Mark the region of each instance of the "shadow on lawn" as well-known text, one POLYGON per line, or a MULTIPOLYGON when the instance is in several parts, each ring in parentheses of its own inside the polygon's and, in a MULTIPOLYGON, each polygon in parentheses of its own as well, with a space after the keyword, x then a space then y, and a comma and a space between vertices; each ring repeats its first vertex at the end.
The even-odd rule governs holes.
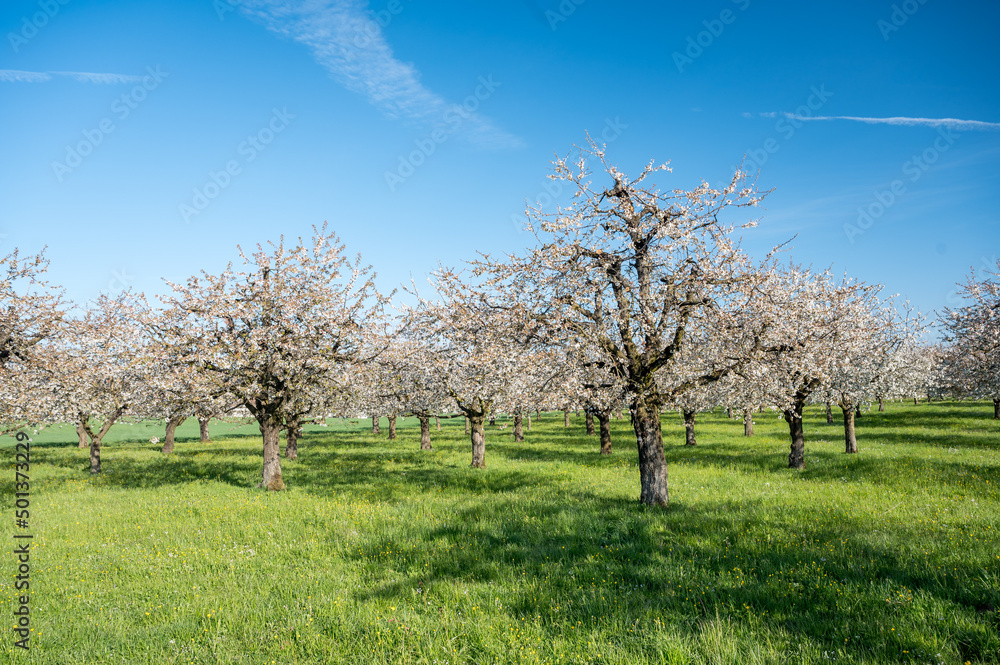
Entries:
MULTIPOLYGON (((316 493, 362 491, 391 501, 412 491, 431 491, 442 487, 471 493, 502 492, 550 480, 550 476, 533 468, 530 475, 509 469, 509 462, 567 463, 586 468, 630 467, 636 463, 631 428, 627 420, 612 421, 615 454, 600 456, 598 437, 586 435, 581 422, 564 429, 560 417, 526 434, 526 441, 514 443, 508 430, 487 432, 487 465, 499 458, 507 462, 502 470, 490 466, 488 474, 463 474, 464 463, 441 465, 435 452, 419 451, 415 422, 400 427, 397 442, 388 442, 385 432, 376 438, 368 430, 346 431, 310 426, 300 444, 300 459, 294 462, 283 460, 285 478, 290 487, 316 493), (387 461, 410 466, 386 469, 387 461)), ((157 451, 159 446, 143 442, 106 445, 103 452, 105 483, 123 488, 171 485, 199 479, 216 480, 240 487, 255 487, 260 475, 259 434, 233 432, 219 438, 224 442, 200 445, 197 437, 178 438, 179 448, 169 457, 156 456, 143 463, 121 451, 157 451)), ((828 424, 813 414, 807 430, 806 469, 799 478, 834 481, 862 477, 869 481, 892 485, 904 482, 894 460, 866 455, 866 427, 879 427, 877 442, 922 443, 941 447, 993 449, 960 429, 944 433, 925 432, 917 436, 886 431, 884 421, 907 418, 907 412, 865 415, 859 426, 860 455, 833 454, 812 448, 817 442, 840 443, 841 423, 828 424)), ((758 437, 733 439, 725 429, 742 429, 722 413, 707 413, 701 421, 700 445, 693 448, 681 445, 680 419, 664 417, 665 453, 669 464, 681 463, 752 473, 787 473, 787 445, 781 421, 763 423, 758 437)), ((981 468, 976 483, 961 477, 967 465, 910 458, 922 473, 943 478, 942 482, 961 481, 961 492, 988 492, 985 482, 1000 482, 996 467, 981 468)), ((443 431, 431 430, 436 450, 462 456, 469 448, 460 420, 444 421, 443 431)), ((86 449, 75 455, 50 455, 38 460, 78 472, 89 468, 86 449)), ((45 443, 35 455, 43 455, 51 449, 70 445, 45 443)), ((967 414, 973 405, 961 405, 967 414)))
POLYGON ((333 492, 367 494, 372 492, 379 501, 412 501, 415 495, 444 489, 451 493, 472 495, 493 494, 515 491, 528 486, 543 485, 551 481, 552 475, 533 470, 525 471, 489 468, 489 455, 487 455, 487 471, 475 470, 461 463, 441 463, 434 451, 395 451, 391 453, 359 451, 353 449, 342 451, 314 450, 304 454, 290 468, 288 476, 298 489, 319 494, 329 494, 333 492), (399 464, 397 468, 390 471, 385 468, 387 463, 399 464))
MULTIPOLYGON (((79 455, 63 455, 38 458, 37 462, 72 471, 84 473, 102 486, 126 489, 153 488, 187 483, 198 480, 222 482, 237 487, 253 486, 250 481, 255 474, 259 483, 260 467, 260 456, 250 456, 245 448, 212 448, 178 451, 168 456, 138 459, 128 453, 139 448, 134 445, 129 448, 117 447, 103 447, 102 452, 102 473, 92 476, 89 472, 89 450, 80 448, 79 455)), ((158 446, 149 446, 145 445, 158 451, 158 446)))
MULTIPOLYGON (((649 625, 655 619, 695 630, 717 615, 752 627, 758 622, 813 641, 820 648, 834 652, 842 648, 861 658, 871 655, 865 645, 882 644, 889 653, 917 652, 929 636, 956 643, 964 660, 986 659, 1000 647, 998 614, 1000 591, 983 586, 972 589, 945 582, 930 571, 904 561, 893 551, 863 544, 871 528, 841 516, 836 530, 804 526, 795 512, 783 528, 817 542, 849 540, 854 559, 838 559, 818 545, 795 542, 765 546, 746 539, 738 503, 697 510, 678 502, 666 511, 639 508, 634 502, 589 495, 573 505, 494 503, 456 511, 450 525, 429 530, 421 536, 430 552, 443 541, 465 546, 406 569, 399 573, 405 579, 355 591, 359 602, 408 598, 414 589, 431 590, 435 581, 449 586, 457 583, 498 584, 513 617, 536 617, 570 626, 603 623, 631 629, 649 625), (901 588, 926 592, 961 611, 978 617, 974 628, 925 622, 921 630, 892 632, 885 627, 899 624, 903 610, 870 590, 872 584, 884 585, 886 595, 901 588), (822 554, 833 559, 817 568, 822 554)), ((383 539, 350 556, 357 561, 373 560, 394 549, 390 539, 383 539)), ((980 570, 960 569, 957 575, 974 580, 980 570)), ((913 608, 919 625, 922 609, 913 608)))
MULTIPOLYGON (((292 490, 325 495, 339 493, 374 494, 376 499, 389 502, 413 500, 414 495, 444 489, 451 493, 492 494, 515 491, 526 486, 543 485, 551 481, 552 475, 534 469, 530 471, 490 468, 485 472, 470 469, 463 463, 443 463, 435 451, 420 451, 418 439, 407 443, 407 449, 386 450, 387 441, 377 441, 369 434, 341 434, 330 440, 304 438, 300 442, 298 461, 281 458, 284 480, 292 490), (365 450, 366 446, 376 446, 380 450, 365 450)), ((254 446, 207 444, 201 448, 196 440, 190 447, 176 449, 169 455, 158 455, 159 446, 146 443, 106 446, 102 450, 102 473, 93 479, 102 486, 129 489, 162 487, 198 481, 215 481, 242 488, 254 488, 260 480, 261 466, 260 449, 254 446), (129 453, 143 452, 141 457, 129 453)), ((50 454, 37 458, 37 462, 76 472, 89 472, 89 451, 81 448, 77 454, 50 454)), ((464 452, 468 444, 442 440, 435 443, 439 452, 464 452)))
POLYGON ((805 470, 793 471, 787 467, 787 451, 784 447, 765 451, 756 450, 743 453, 726 444, 699 444, 696 450, 685 447, 668 448, 665 452, 668 464, 677 463, 757 474, 791 474, 804 480, 831 482, 866 482, 879 485, 904 487, 912 485, 915 474, 937 485, 949 485, 954 492, 988 498, 993 496, 1000 481, 1000 465, 989 465, 952 461, 938 457, 933 459, 905 456, 894 458, 873 454, 864 448, 863 441, 859 440, 860 452, 856 454, 834 453, 823 450, 810 449, 810 441, 806 439, 805 470))
MULTIPOLYGON (((542 582, 546 592, 515 585, 505 600, 517 616, 552 615, 548 594, 558 593, 561 604, 558 617, 568 625, 593 623, 594 617, 620 625, 647 624, 654 617, 696 629, 708 618, 725 615, 735 622, 755 620, 809 639, 825 650, 846 649, 863 661, 860 643, 887 643, 898 652, 921 650, 920 638, 957 642, 963 659, 986 662, 1000 647, 997 636, 1000 590, 948 583, 891 550, 866 544, 872 527, 840 514, 836 530, 807 524, 803 510, 789 511, 777 531, 805 535, 812 543, 849 541, 853 559, 840 557, 802 539, 765 546, 746 539, 745 505, 738 502, 698 508, 675 501, 667 511, 644 509, 631 500, 616 500, 579 490, 570 502, 538 499, 555 476, 540 469, 489 468, 486 474, 419 448, 412 431, 399 439, 396 449, 386 450, 385 434, 377 440, 365 432, 310 432, 301 444, 299 461, 283 463, 287 481, 295 492, 374 494, 378 500, 412 502, 416 493, 444 489, 451 493, 480 497, 480 505, 455 509, 449 524, 417 532, 430 552, 442 541, 465 545, 431 561, 427 569, 404 570, 405 580, 357 590, 358 599, 397 598, 421 583, 487 582, 500 580, 515 570, 542 582), (978 617, 973 629, 951 623, 888 635, 883 627, 899 621, 902 610, 852 591, 875 583, 917 588, 978 617), (525 489, 528 501, 512 502, 499 495, 525 489), (775 587, 773 575, 798 586, 775 587), (824 555, 832 561, 810 567, 824 555)), ((151 488, 206 479, 242 488, 254 487, 260 472, 259 448, 242 445, 178 449, 171 456, 137 459, 127 451, 157 448, 148 444, 105 447, 103 485, 126 488, 151 488)), ((588 437, 578 428, 536 432, 544 440, 560 439, 557 451, 488 438, 487 464, 493 456, 596 467, 634 457, 635 451, 601 458, 596 437, 588 437)), ((784 441, 780 453, 759 449, 774 440, 754 439, 755 450, 743 452, 738 444, 710 443, 693 448, 667 444, 668 461, 755 472, 786 473, 784 441)), ((807 466, 802 478, 831 481, 854 475, 885 483, 900 481, 899 470, 886 458, 811 452, 807 439, 807 466)), ((940 469, 943 483, 959 477, 966 494, 1000 480, 997 468, 976 468, 979 477, 971 487, 965 464, 911 460, 929 473, 940 469)), ((458 426, 448 433, 432 431, 435 448, 449 454, 466 453, 469 445, 458 426)), ((394 548, 384 537, 347 556, 355 562, 369 561, 394 548)), ((77 470, 85 468, 86 450, 76 457, 46 453, 45 463, 77 470)), ((953 572, 967 580, 980 579, 984 571, 964 568, 953 572)), ((632 442, 616 427, 615 444, 620 452, 632 442)), ((228 435, 226 439, 258 438, 228 435)))

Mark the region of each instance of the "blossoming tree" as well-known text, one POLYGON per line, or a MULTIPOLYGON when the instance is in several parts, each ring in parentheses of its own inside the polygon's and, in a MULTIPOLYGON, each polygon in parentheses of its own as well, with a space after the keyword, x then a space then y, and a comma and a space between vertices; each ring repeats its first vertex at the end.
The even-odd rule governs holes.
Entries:
POLYGON ((959 294, 968 304, 955 308, 946 308, 940 317, 946 340, 950 345, 946 363, 946 371, 960 392, 967 397, 992 400, 994 409, 994 419, 1000 419, 1000 260, 995 271, 987 271, 980 279, 973 270, 963 283, 959 284, 959 294))
POLYGON ((231 393, 258 421, 263 441, 262 488, 283 490, 278 440, 283 429, 330 394, 329 383, 343 363, 364 362, 365 339, 381 332, 386 297, 378 294, 370 267, 362 265, 359 255, 353 262, 346 257, 344 245, 324 226, 315 230, 313 240, 286 247, 283 238, 267 250, 261 244, 251 255, 239 250, 242 270, 229 265, 221 274, 190 277, 185 284, 171 284, 175 293, 164 300, 167 306, 160 335, 179 360, 197 369, 213 384, 215 394, 231 393))
MULTIPOLYGON (((488 267, 533 303, 555 338, 570 332, 596 350, 626 391, 639 454, 640 498, 642 504, 664 506, 668 504, 668 480, 659 415, 661 408, 681 393, 720 379, 742 363, 755 343, 753 332, 737 326, 741 310, 748 306, 755 267, 734 238, 735 223, 730 217, 741 208, 755 206, 764 197, 740 170, 721 190, 704 182, 693 190, 662 190, 652 181, 669 166, 650 163, 634 178, 608 162, 604 149, 589 138, 574 162, 567 158, 556 159, 551 179, 564 182, 574 194, 571 203, 547 214, 538 205, 527 210, 538 243, 524 258, 510 257, 507 267, 496 262, 488 267), (695 319, 712 316, 712 346, 701 349, 689 349, 686 336, 695 319), (656 380, 659 372, 670 369, 671 383, 656 380), (596 184, 590 163, 600 166, 600 184, 596 184)), ((754 226, 754 220, 743 220, 741 227, 754 226)))

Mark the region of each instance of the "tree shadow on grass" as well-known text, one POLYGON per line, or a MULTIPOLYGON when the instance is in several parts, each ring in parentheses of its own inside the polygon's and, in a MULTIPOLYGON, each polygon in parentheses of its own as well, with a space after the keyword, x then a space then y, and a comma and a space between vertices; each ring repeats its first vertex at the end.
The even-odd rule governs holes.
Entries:
MULTIPOLYGON (((880 443, 899 445, 922 445, 948 449, 951 448, 993 451, 1000 450, 1000 426, 993 433, 985 429, 978 430, 944 431, 929 428, 917 430, 900 431, 883 429, 875 430, 869 430, 872 434, 874 440, 880 443)), ((859 447, 863 446, 867 432, 863 427, 858 427, 857 434, 859 447)))
MULTIPOLYGON (((382 441, 380 449, 366 449, 370 444, 356 442, 366 437, 338 436, 334 445, 328 440, 303 440, 298 460, 281 459, 286 485, 297 491, 326 495, 337 493, 372 495, 378 500, 393 502, 413 501, 415 496, 441 490, 468 495, 495 494, 516 491, 527 486, 542 485, 551 481, 552 475, 533 469, 529 472, 505 467, 476 470, 452 461, 455 446, 440 442, 438 451, 420 451, 415 442, 412 449, 386 449, 382 441)), ((38 463, 85 474, 101 486, 125 489, 145 489, 177 485, 196 481, 219 482, 236 487, 254 488, 260 480, 261 466, 260 450, 248 446, 208 444, 202 447, 197 442, 167 455, 160 454, 158 445, 142 444, 107 446, 102 449, 102 474, 89 475, 89 451, 81 448, 78 454, 48 455, 38 463)))
POLYGON ((608 455, 601 455, 599 441, 568 441, 555 451, 549 447, 535 447, 528 443, 502 443, 494 446, 494 454, 502 455, 509 461, 523 461, 557 463, 570 463, 584 467, 603 467, 620 465, 622 456, 608 455))
POLYGON ((85 456, 47 460, 46 464, 76 472, 84 473, 100 486, 122 489, 144 489, 165 487, 199 481, 215 481, 238 487, 253 486, 253 476, 259 481, 260 469, 259 457, 248 456, 245 449, 216 449, 216 451, 196 451, 140 460, 126 454, 102 454, 102 473, 89 474, 89 457, 85 456), (209 455, 213 458, 218 456, 210 454, 217 451, 227 458, 223 464, 217 459, 196 459, 197 455, 209 455))
MULTIPOLYGON (((620 627, 649 626, 654 619, 693 628, 718 615, 754 628, 759 622, 834 652, 843 648, 859 659, 871 656, 864 645, 880 644, 892 653, 917 652, 925 638, 954 642, 964 658, 977 661, 1000 649, 996 608, 1000 603, 1000 591, 982 586, 973 589, 951 582, 886 548, 869 544, 870 526, 838 515, 836 529, 811 525, 797 512, 789 513, 782 527, 797 537, 762 545, 747 535, 747 506, 737 501, 697 509, 680 503, 665 511, 638 508, 633 502, 588 495, 575 504, 494 502, 457 511, 448 525, 428 528, 421 536, 429 557, 408 563, 385 559, 387 553, 402 549, 387 535, 348 555, 358 563, 387 565, 404 578, 354 591, 359 602, 407 598, 416 588, 444 593, 458 585, 489 585, 514 617, 544 617, 544 622, 591 628, 595 623, 620 627), (964 615, 964 620, 934 624, 906 594, 920 592, 932 595, 948 611, 964 615), (820 543, 845 543, 850 556, 838 556, 820 543), (919 625, 917 630, 894 632, 886 628, 909 620, 919 625)), ((970 580, 982 571, 964 567, 955 574, 970 580)))
POLYGON ((487 469, 472 469, 461 463, 444 462, 432 451, 397 452, 388 455, 383 452, 314 450, 296 461, 288 474, 297 489, 320 494, 349 493, 373 494, 379 500, 390 502, 405 501, 412 502, 416 496, 442 490, 472 496, 516 491, 527 486, 545 484, 551 480, 551 474, 539 473, 536 469, 530 472, 508 469, 491 469, 487 458, 487 469), (391 471, 386 469, 388 462, 401 465, 391 471))
POLYGON ((940 457, 928 458, 904 455, 892 459, 881 454, 876 455, 863 449, 857 454, 811 450, 807 441, 805 467, 801 470, 788 469, 786 452, 761 451, 741 453, 724 444, 699 445, 696 450, 689 448, 667 450, 667 464, 683 464, 749 474, 793 474, 796 479, 826 482, 868 483, 883 486, 905 488, 913 486, 915 478, 926 478, 927 484, 950 487, 950 491, 960 494, 991 499, 1000 481, 1000 463, 991 465, 954 461, 940 457))

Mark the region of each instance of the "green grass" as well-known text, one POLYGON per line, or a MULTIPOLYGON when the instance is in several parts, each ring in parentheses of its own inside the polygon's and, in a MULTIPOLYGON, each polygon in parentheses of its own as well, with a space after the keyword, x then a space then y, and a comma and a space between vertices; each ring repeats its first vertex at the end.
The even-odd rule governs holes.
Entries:
MULTIPOLYGON (((700 415, 697 448, 685 447, 678 416, 663 417, 672 497, 668 510, 640 508, 635 446, 627 420, 614 421, 615 454, 601 458, 596 437, 585 437, 580 417, 564 430, 561 413, 545 416, 520 444, 512 443, 509 430, 487 429, 487 470, 469 469, 470 453, 460 421, 444 421, 444 432, 432 431, 435 451, 421 452, 413 418, 401 425, 397 442, 371 436, 365 421, 308 427, 296 462, 282 461, 287 492, 253 490, 261 470, 256 427, 213 423, 213 442, 201 445, 193 419, 181 428, 175 453, 166 458, 147 439, 163 435, 159 425, 114 428, 102 455, 105 473, 93 479, 71 428, 46 430, 32 438, 32 650, 14 649, 10 630, 0 637, 0 661, 32 663, 707 663, 1000 663, 1000 423, 991 420, 991 404, 948 403, 918 406, 893 404, 859 419, 860 455, 844 455, 840 420, 828 426, 817 409, 807 414, 806 470, 789 471, 785 424, 774 414, 759 414, 756 438, 743 438, 741 422, 718 413, 700 415)), ((0 449, 9 461, 0 482, 3 514, 13 527, 13 442, 6 437, 0 449)), ((12 618, 14 559, 8 546, 0 582, 0 616, 12 618)))

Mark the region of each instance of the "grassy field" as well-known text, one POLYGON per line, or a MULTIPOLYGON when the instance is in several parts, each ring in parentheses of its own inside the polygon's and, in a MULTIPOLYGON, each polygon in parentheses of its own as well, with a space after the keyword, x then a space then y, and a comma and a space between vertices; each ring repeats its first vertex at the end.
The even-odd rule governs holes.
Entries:
MULTIPOLYGON (((614 421, 615 454, 601 458, 596 437, 585 437, 581 417, 565 430, 561 413, 544 416, 522 443, 512 443, 509 429, 487 429, 487 470, 474 470, 460 420, 432 434, 435 451, 421 452, 416 420, 407 418, 394 442, 370 434, 364 421, 307 427, 298 462, 282 462, 288 491, 270 494, 253 488, 260 474, 260 444, 256 427, 213 423, 213 442, 201 445, 193 419, 180 428, 176 453, 166 458, 149 441, 162 427, 124 425, 111 430, 103 455, 104 474, 92 479, 71 427, 47 430, 32 437, 32 649, 15 649, 9 629, 0 637, 0 661, 24 663, 631 663, 1000 663, 1000 423, 991 420, 991 404, 893 405, 859 419, 860 455, 843 455, 842 424, 827 425, 817 409, 807 414, 806 470, 789 471, 785 423, 773 414, 760 414, 753 439, 742 437, 742 423, 718 413, 699 416, 698 447, 685 447, 679 417, 663 416, 672 498, 669 510, 640 509, 636 452, 628 421, 614 421)), ((15 559, 10 544, 0 567, 0 615, 12 620, 15 559)), ((0 449, 6 459, 0 504, 13 534, 13 441, 5 437, 0 449)))

